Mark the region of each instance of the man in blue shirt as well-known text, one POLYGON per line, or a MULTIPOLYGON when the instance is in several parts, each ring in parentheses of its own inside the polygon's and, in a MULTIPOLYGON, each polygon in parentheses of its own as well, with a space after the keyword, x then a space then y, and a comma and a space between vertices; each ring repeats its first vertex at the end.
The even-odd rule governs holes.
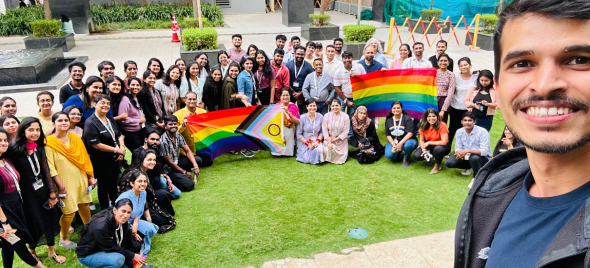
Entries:
POLYGON ((358 65, 359 64, 364 67, 365 71, 368 73, 379 70, 384 71, 388 70, 387 69, 387 68, 377 61, 373 60, 376 52, 374 47, 372 46, 366 46, 364 52, 364 60, 358 62, 358 65))
POLYGON ((294 47, 294 54, 295 58, 287 63, 286 66, 289 70, 290 74, 290 88, 292 95, 291 102, 295 103, 296 101, 298 106, 301 114, 305 109, 305 104, 303 98, 302 89, 305 79, 308 74, 315 72, 314 68, 308 62, 304 61, 305 53, 305 48, 300 46, 294 47))

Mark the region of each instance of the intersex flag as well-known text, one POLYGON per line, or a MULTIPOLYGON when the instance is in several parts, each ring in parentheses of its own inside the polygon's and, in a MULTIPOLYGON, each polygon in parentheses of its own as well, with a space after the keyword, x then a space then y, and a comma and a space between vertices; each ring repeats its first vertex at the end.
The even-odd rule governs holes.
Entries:
POLYGON ((188 127, 192 133, 197 153, 205 161, 212 161, 218 156, 231 151, 245 149, 249 149, 256 150, 261 149, 268 150, 272 152, 281 153, 285 147, 282 137, 282 109, 274 105, 270 107, 266 106, 255 106, 223 110, 194 115, 187 117, 188 127))
POLYGON ((400 69, 385 71, 376 71, 363 75, 351 77, 351 81, 353 92, 353 99, 357 107, 362 105, 367 107, 369 117, 385 117, 391 110, 391 103, 394 101, 401 101, 404 109, 410 117, 420 119, 427 108, 432 108, 437 109, 436 69, 432 68, 400 69))

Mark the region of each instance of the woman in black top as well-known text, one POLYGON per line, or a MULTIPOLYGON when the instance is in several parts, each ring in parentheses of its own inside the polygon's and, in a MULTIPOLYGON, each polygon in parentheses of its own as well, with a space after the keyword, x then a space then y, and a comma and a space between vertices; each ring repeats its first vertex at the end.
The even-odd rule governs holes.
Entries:
POLYGON ((28 231, 22 205, 22 200, 18 184, 20 179, 20 175, 14 166, 4 156, 9 146, 8 133, 2 128, 0 128, 0 223, 4 231, 0 237, 2 252, 2 261, 4 267, 12 267, 14 259, 14 251, 23 261, 30 266, 39 268, 45 266, 32 255, 27 249, 26 244, 34 244, 33 240, 28 231), (13 244, 6 240, 13 231, 16 237, 21 240, 13 244))
POLYGON ((137 96, 139 102, 143 110, 146 120, 145 127, 156 127, 156 125, 158 129, 164 129, 163 118, 166 114, 165 112, 164 101, 160 92, 154 88, 156 80, 156 74, 149 70, 148 70, 143 73, 143 87, 140 91, 137 96))
POLYGON ((59 263, 64 263, 67 258, 57 255, 55 251, 55 238, 60 228, 57 210, 55 206, 57 202, 57 189, 54 181, 50 174, 45 151, 45 136, 41 128, 39 118, 27 117, 22 122, 19 127, 15 138, 15 142, 9 155, 12 162, 19 173, 21 178, 19 182, 23 203, 23 209, 29 232, 34 240, 34 243, 29 244, 29 249, 34 256, 36 256, 35 249, 38 245, 39 239, 44 235, 46 239, 48 248, 48 255, 59 263))
POLYGON ((375 125, 367 114, 367 108, 364 106, 359 106, 356 110, 351 120, 353 131, 354 139, 359 150, 350 153, 350 157, 356 158, 359 164, 371 164, 379 160, 383 156, 384 150, 383 146, 380 143, 376 130, 375 125))
POLYGON ((125 120, 129 116, 125 113, 119 115, 119 105, 123 97, 127 91, 125 84, 123 80, 117 76, 109 76, 105 82, 107 89, 105 94, 109 95, 111 99, 111 112, 115 121, 125 120))
POLYGON ((146 259, 137 253, 140 249, 142 243, 134 241, 130 225, 127 223, 133 209, 133 203, 128 199, 121 199, 116 203, 112 209, 106 209, 93 216, 89 222, 81 229, 79 236, 80 238, 75 252, 80 261, 84 266, 91 267, 122 267, 124 264, 127 267, 133 267, 133 260, 142 265, 146 263, 146 259))
POLYGON ((385 132, 388 142, 385 149, 385 155, 388 159, 393 160, 399 159, 404 152, 402 167, 408 167, 411 154, 417 148, 418 143, 414 135, 414 124, 412 119, 403 109, 403 104, 399 101, 394 101, 391 106, 391 112, 387 115, 385 123, 385 132))
POLYGON ((501 137, 498 141, 493 152, 492 157, 499 155, 499 154, 512 149, 515 148, 523 146, 523 144, 514 136, 513 135, 509 129, 505 126, 503 133, 501 137))
POLYGON ((123 160, 126 151, 122 135, 118 127, 113 118, 106 116, 110 109, 110 99, 107 95, 101 94, 95 98, 96 108, 95 113, 89 117, 85 124, 84 133, 84 142, 90 156, 91 162, 94 168, 95 177, 98 182, 98 199, 103 210, 109 208, 109 197, 112 203, 117 199, 117 182, 120 171, 119 161, 123 160))
POLYGON ((204 85, 203 92, 203 101, 206 105, 206 107, 209 112, 213 111, 217 111, 219 109, 219 105, 221 101, 221 92, 223 83, 222 76, 222 71, 217 67, 212 67, 211 70, 211 75, 207 77, 204 85))

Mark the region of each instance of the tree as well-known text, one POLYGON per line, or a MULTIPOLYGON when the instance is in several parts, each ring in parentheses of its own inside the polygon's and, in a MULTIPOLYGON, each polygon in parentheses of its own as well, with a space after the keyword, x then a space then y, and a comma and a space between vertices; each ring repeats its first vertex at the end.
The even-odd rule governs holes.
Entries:
POLYGON ((326 10, 327 10, 329 6, 332 1, 333 0, 322 0, 320 6, 320 14, 322 14, 323 15, 326 10))
POLYGON ((193 0, 193 9, 194 17, 199 19, 199 29, 201 30, 203 29, 202 16, 200 1, 201 0, 193 0))
POLYGON ((49 0, 44 0, 43 2, 45 18, 47 20, 51 20, 52 18, 51 10, 50 9, 49 0))

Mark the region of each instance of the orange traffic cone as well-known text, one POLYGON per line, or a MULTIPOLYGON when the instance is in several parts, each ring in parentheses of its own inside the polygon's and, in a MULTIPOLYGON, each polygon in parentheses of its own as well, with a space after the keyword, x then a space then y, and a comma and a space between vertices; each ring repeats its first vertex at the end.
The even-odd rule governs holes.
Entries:
POLYGON ((291 52, 293 49, 292 43, 290 42, 289 41, 288 48, 288 52, 291 52))
POLYGON ((172 38, 171 42, 176 43, 176 42, 180 42, 178 34, 179 27, 176 20, 175 15, 173 12, 172 17, 172 26, 171 28, 173 32, 172 38))

